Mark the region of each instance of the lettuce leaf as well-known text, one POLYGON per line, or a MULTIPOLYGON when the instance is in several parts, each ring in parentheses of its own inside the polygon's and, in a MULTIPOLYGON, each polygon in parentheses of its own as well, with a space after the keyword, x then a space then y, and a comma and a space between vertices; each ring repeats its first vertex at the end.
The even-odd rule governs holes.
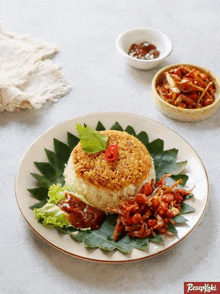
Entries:
POLYGON ((66 218, 66 215, 64 211, 62 210, 56 205, 52 203, 46 203, 43 207, 38 209, 36 207, 34 210, 35 217, 44 225, 46 226, 50 225, 62 228, 64 227, 68 227, 72 226, 66 218))
POLYGON ((65 187, 65 191, 73 195, 80 200, 86 204, 90 205, 91 206, 93 205, 89 203, 84 196, 75 192, 75 188, 74 185, 68 185, 68 183, 65 187))
MULTIPOLYGON (((56 185, 54 184, 49 187, 49 189, 48 194, 49 198, 47 202, 44 206, 39 208, 35 208, 34 211, 35 216, 40 222, 46 226, 50 225, 53 226, 61 228, 66 228, 73 227, 66 218, 66 214, 57 204, 60 200, 64 198, 65 196, 66 187, 61 187, 61 183, 56 185)), ((84 197, 80 195, 74 193, 74 195, 82 201, 86 202, 88 203, 84 197)))
POLYGON ((48 203, 50 203, 57 204, 60 200, 64 198, 65 192, 65 190, 62 186, 61 188, 61 184, 57 184, 57 185, 54 184, 50 186, 49 189, 48 193, 49 199, 48 203))

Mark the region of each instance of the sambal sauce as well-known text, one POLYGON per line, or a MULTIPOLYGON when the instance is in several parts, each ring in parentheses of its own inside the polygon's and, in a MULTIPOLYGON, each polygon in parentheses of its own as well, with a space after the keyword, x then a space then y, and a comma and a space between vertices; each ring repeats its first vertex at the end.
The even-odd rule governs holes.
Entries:
POLYGON ((67 192, 65 194, 65 198, 61 200, 58 202, 58 206, 64 211, 65 211, 67 215, 66 214, 67 219, 72 225, 73 226, 77 228, 89 228, 94 229, 94 230, 99 228, 105 216, 105 213, 98 209, 94 207, 83 202, 72 194, 71 194, 67 192))
POLYGON ((150 60, 158 58, 160 54, 160 51, 158 51, 156 46, 147 42, 143 42, 139 44, 135 44, 135 43, 131 45, 129 50, 128 53, 130 56, 139 59, 146 60, 150 60))

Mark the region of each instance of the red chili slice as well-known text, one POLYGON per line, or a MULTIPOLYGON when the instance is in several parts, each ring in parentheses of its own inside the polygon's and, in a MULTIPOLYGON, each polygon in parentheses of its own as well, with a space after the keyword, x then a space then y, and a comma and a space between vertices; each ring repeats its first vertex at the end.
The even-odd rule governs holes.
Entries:
POLYGON ((118 150, 118 145, 116 144, 114 145, 112 145, 107 148, 105 152, 105 157, 106 161, 110 162, 115 160, 117 158, 118 150))

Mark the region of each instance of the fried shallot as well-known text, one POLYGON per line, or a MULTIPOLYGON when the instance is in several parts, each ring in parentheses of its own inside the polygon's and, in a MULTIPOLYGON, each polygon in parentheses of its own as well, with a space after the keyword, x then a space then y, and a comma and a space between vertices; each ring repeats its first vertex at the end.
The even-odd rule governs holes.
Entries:
POLYGON ((204 73, 200 70, 196 68, 182 65, 176 68, 171 69, 164 73, 164 78, 161 83, 161 84, 157 86, 157 91, 160 96, 167 102, 177 107, 189 109, 195 109, 205 107, 213 103, 215 99, 215 85, 211 77, 204 73))

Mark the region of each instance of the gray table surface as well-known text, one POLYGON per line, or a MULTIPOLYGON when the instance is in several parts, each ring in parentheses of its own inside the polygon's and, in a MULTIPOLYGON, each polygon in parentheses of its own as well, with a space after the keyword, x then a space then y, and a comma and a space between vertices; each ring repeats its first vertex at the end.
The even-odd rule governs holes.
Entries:
POLYGON ((17 113, 0 113, 0 154, 1 172, 0 177, 1 201, 0 210, 1 230, 0 293, 54 293, 183 293, 183 281, 220 281, 220 215, 219 211, 220 203, 219 186, 220 180, 219 160, 220 110, 211 119, 197 123, 184 123, 171 120, 157 111, 151 98, 151 81, 156 72, 166 64, 181 63, 194 63, 208 68, 220 76, 220 60, 219 56, 220 40, 220 1, 204 1, 158 1, 135 0, 107 1, 95 0, 91 1, 51 0, 8 0, 2 2, 0 8, 5 29, 12 32, 29 33, 33 36, 59 45, 60 51, 53 59, 63 70, 66 80, 72 87, 71 92, 54 104, 48 104, 40 110, 30 110, 17 113), (51 247, 33 233, 22 217, 16 203, 14 191, 15 175, 22 157, 32 142, 45 131, 59 122, 91 112, 122 111, 144 116, 159 122, 171 128, 185 138, 197 152, 205 165, 210 181, 210 199, 207 211, 202 221, 195 231, 183 242, 167 252, 144 261, 126 264, 102 264, 85 261, 66 255, 51 247), (134 27, 149 27, 164 31, 173 41, 173 51, 169 58, 159 68, 148 71, 137 70, 128 66, 123 58, 116 52, 115 40, 120 33, 134 27))

